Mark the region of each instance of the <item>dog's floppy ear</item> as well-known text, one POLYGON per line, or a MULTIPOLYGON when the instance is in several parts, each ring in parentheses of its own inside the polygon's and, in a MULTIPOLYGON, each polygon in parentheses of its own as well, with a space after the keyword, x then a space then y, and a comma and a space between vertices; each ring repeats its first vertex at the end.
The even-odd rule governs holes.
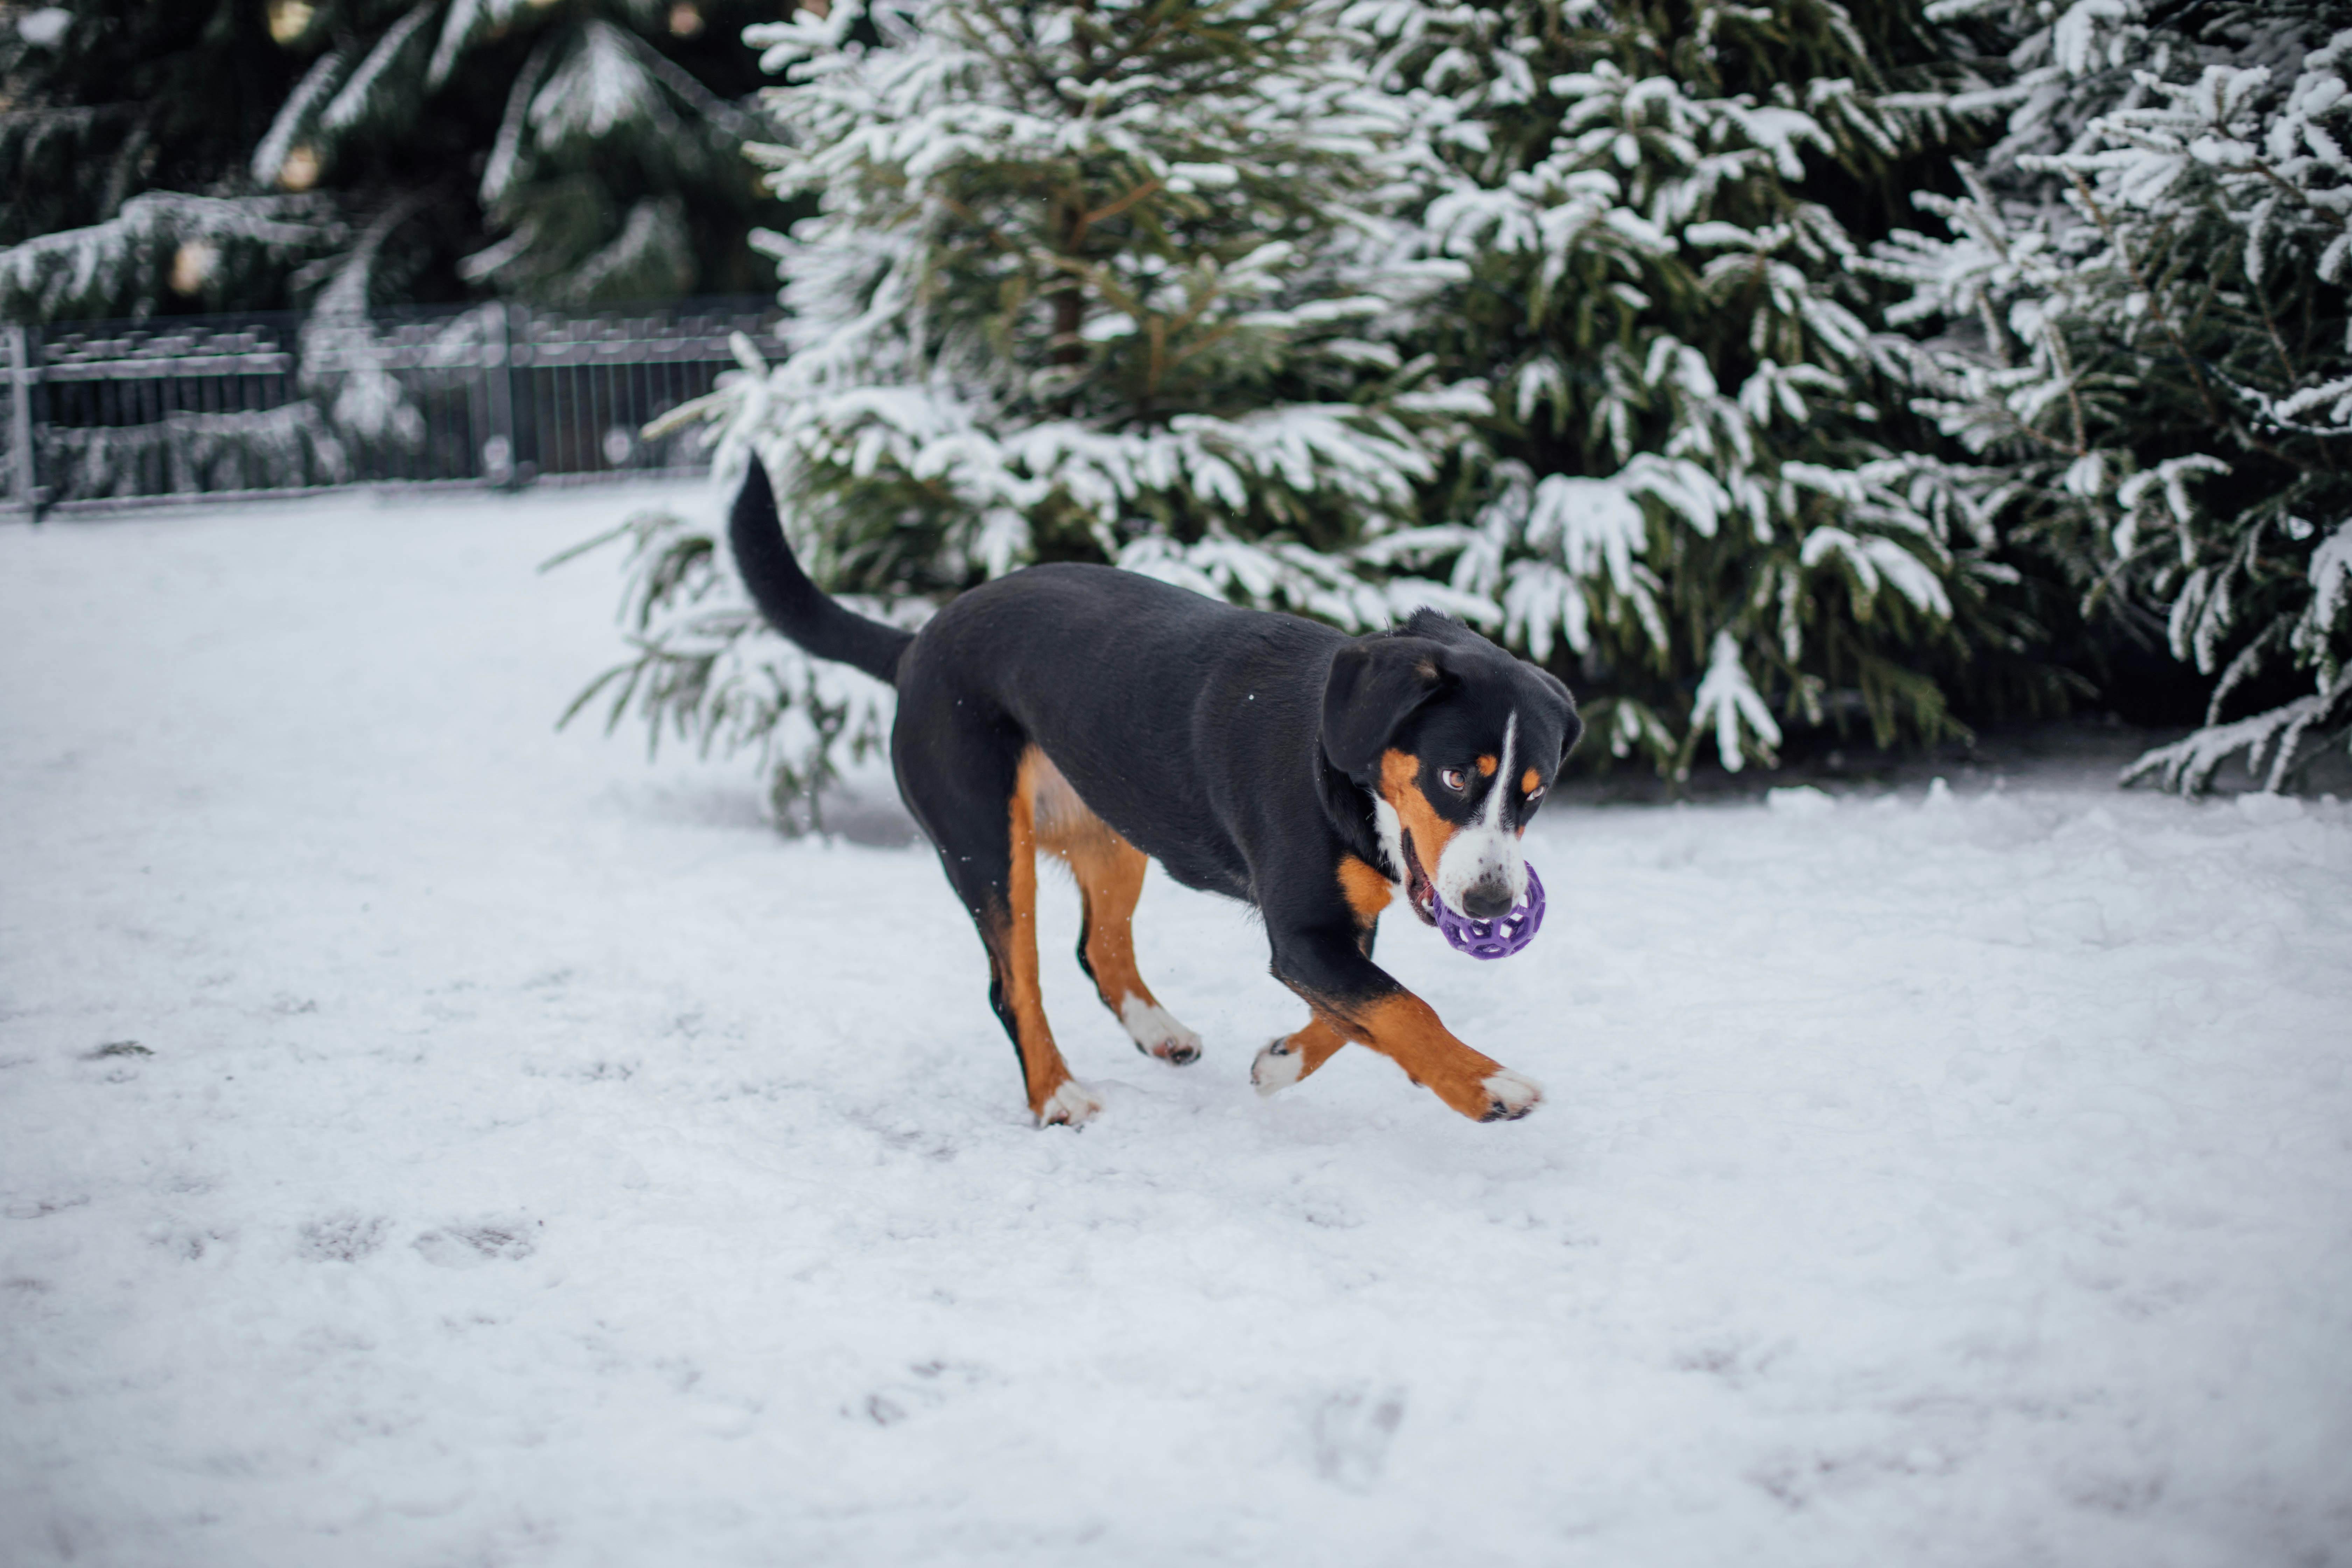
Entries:
POLYGON ((1563 763, 1583 736, 1585 727, 1576 709, 1572 695, 1563 681, 1538 666, 1530 666, 1544 686, 1565 704, 1565 714, 1561 733, 1560 759, 1563 763))
POLYGON ((1323 699, 1320 738, 1326 756, 1339 772, 1360 782, 1375 773, 1381 754, 1402 720, 1439 691, 1447 678, 1440 665, 1440 647, 1427 638, 1376 635, 1344 645, 1334 658, 1323 699))

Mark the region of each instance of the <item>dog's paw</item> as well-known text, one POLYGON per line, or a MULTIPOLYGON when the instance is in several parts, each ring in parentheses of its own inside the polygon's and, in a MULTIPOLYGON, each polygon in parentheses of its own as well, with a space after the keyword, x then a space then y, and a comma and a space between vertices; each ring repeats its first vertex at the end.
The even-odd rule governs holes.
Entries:
POLYGON ((1253 1083, 1261 1095, 1271 1095, 1299 1081, 1303 1066, 1302 1058, 1286 1037, 1278 1037, 1260 1051, 1253 1063, 1251 1076, 1253 1083))
POLYGON ((1528 1115, 1542 1100, 1542 1089, 1534 1080, 1505 1068, 1484 1079, 1481 1086, 1488 1099, 1488 1108, 1479 1119, 1484 1121, 1516 1120, 1528 1115))
POLYGON ((1038 1123, 1041 1127, 1057 1125, 1079 1127, 1103 1110, 1103 1101, 1074 1079, 1064 1081, 1045 1100, 1038 1111, 1038 1123))
POLYGON ((1198 1059, 1202 1053, 1201 1037, 1186 1027, 1164 1008, 1129 995, 1120 1008, 1121 1021, 1140 1052, 1173 1065, 1187 1065, 1198 1059))

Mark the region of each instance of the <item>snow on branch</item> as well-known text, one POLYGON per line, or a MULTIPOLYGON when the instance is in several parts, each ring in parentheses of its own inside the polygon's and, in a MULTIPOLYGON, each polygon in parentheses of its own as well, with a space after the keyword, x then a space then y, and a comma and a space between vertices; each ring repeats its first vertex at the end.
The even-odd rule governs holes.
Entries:
POLYGON ((13 313, 49 319, 75 315, 78 302, 100 302, 130 294, 137 300, 134 314, 152 310, 155 283, 170 270, 163 262, 182 244, 193 241, 212 245, 226 261, 236 251, 259 251, 281 258, 328 249, 346 237, 347 229, 330 205, 319 198, 295 195, 230 198, 156 190, 130 197, 113 217, 92 226, 38 236, 0 252, 0 305, 13 313))
POLYGON ((2352 669, 2347 669, 2314 693, 2251 717, 2228 723, 2206 725, 2177 743, 2149 751, 2124 770, 2120 781, 2126 784, 2151 779, 2176 792, 2198 795, 2209 787, 2213 775, 2231 757, 2244 752, 2249 775, 2261 777, 2263 789, 2275 794, 2286 786, 2299 765, 2306 761, 2305 742, 2311 730, 2331 721, 2340 721, 2347 693, 2352 693, 2352 669), (2273 759, 2266 773, 2263 764, 2266 755, 2273 759))
POLYGON ((2082 0, 2055 13, 1990 3, 1969 12, 2014 28, 2011 80, 1980 102, 2005 114, 2006 131, 1957 197, 1920 197, 1948 233, 1897 235, 1865 265, 1909 291, 1889 320, 1936 332, 1887 357, 1913 380, 1915 408, 1985 460, 1970 481, 1986 503, 2018 497, 2096 618, 2126 601, 2162 617, 2176 658, 2215 682, 2206 727, 2137 765, 2130 776, 2195 792, 2227 755, 2273 756, 2273 783, 2294 768, 2313 727, 2344 724, 2334 685, 2352 648, 2337 616, 2334 522, 2352 509, 2337 448, 2352 428, 2352 99, 2344 70, 2352 31, 2321 35, 2325 7, 2225 10, 2196 26, 2133 0, 2082 0), (2305 671, 2313 697, 2227 722, 2224 704, 2261 676, 2305 671))

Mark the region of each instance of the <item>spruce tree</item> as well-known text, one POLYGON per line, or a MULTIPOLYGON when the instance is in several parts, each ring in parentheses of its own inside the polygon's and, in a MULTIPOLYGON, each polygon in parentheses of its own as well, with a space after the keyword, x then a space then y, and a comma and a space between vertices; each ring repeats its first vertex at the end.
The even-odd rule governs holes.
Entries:
POLYGON ((1428 589, 1416 584, 1360 605, 1324 602, 1318 552, 1337 552, 1413 517, 1416 496, 1466 399, 1375 339, 1444 270, 1391 259, 1397 235, 1380 207, 1411 151, 1398 108, 1371 89, 1323 0, 1153 0, 1141 4, 981 0, 871 11, 880 47, 861 46, 854 5, 750 32, 793 81, 767 99, 784 139, 754 148, 780 193, 816 197, 818 215, 768 246, 784 279, 793 353, 760 384, 719 395, 733 437, 773 450, 785 500, 823 568, 856 587, 951 587, 1032 559, 1081 556, 1263 576, 1273 591, 1338 615, 1384 616, 1428 589))
POLYGON ((2066 574, 2090 624, 2112 645, 2151 635, 2210 688, 2203 725, 2184 742, 2150 752, 2130 773, 2194 792, 2236 754, 2267 788, 2285 786, 2323 741, 2352 731, 2352 484, 2345 466, 2352 422, 2352 11, 2307 0, 2158 7, 2129 0, 2051 10, 2010 0, 1958 0, 1948 7, 2005 36, 2008 65, 1987 88, 1948 100, 1951 110, 1995 115, 2000 133, 1958 195, 1922 198, 1947 233, 1899 235, 1879 251, 1878 268, 1911 289, 1901 316, 1931 332, 1914 361, 1918 406, 1982 458, 1972 501, 2066 574))
POLYGON ((745 0, 211 0, 185 5, 94 0, 19 15, 0 41, 0 310, 21 320, 294 306, 357 263, 370 300, 445 300, 492 294, 573 305, 747 289, 758 283, 741 237, 769 205, 738 151, 751 119, 739 101, 756 79, 735 33, 761 8, 745 0))
MULTIPOLYGON (((1481 597, 1399 574, 1377 556, 1378 542, 1420 521, 1420 497, 1486 398, 1481 386, 1445 384, 1394 340, 1435 285, 1462 275, 1459 264, 1411 257, 1411 237, 1390 216, 1422 156, 1407 106, 1371 88, 1359 45, 1329 0, 919 0, 898 5, 842 5, 750 31, 787 81, 766 99, 782 137, 755 148, 781 194, 814 196, 818 210, 786 237, 762 237, 785 280, 790 357, 749 373, 683 416, 722 419, 727 441, 766 456, 793 541, 813 572, 837 590, 942 594, 1037 559, 1107 560, 1216 594, 1369 627, 1432 603, 1495 624, 1500 617, 1481 597)), ((770 732, 806 678, 791 650, 761 633, 752 657, 736 646, 752 626, 703 531, 657 522, 637 531, 639 656, 608 678, 655 722, 709 735, 770 732)))
POLYGON ((1955 71, 1952 46, 1909 5, 1664 0, 1564 6, 1544 0, 1465 5, 1366 0, 1352 14, 1382 41, 1384 83, 1425 96, 1429 139, 1443 166, 1422 217, 1428 247, 1471 268, 1456 307, 1433 321, 1432 347, 1496 386, 1488 445, 1460 470, 1452 521, 1393 542, 1400 555, 1451 562, 1454 586, 1500 602, 1507 637, 1594 695, 1588 710, 1607 750, 1684 773, 1705 746, 1728 769, 1772 760, 1790 729, 1863 722, 1880 744, 1964 732, 1953 699, 1982 705, 2006 680, 2028 699, 2055 700, 2062 679, 2031 661, 2031 630, 1976 501, 1944 464, 1913 450, 1915 429, 1885 380, 1890 349, 1859 258, 1910 184, 1926 176, 1952 121, 1915 90, 1955 71))

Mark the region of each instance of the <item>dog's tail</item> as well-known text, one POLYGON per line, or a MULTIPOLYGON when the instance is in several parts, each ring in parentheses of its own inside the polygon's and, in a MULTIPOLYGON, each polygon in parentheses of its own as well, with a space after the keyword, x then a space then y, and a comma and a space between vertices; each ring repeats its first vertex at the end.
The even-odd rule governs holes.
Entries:
POLYGON ((755 457, 731 510, 730 535, 733 554, 741 577, 766 619, 780 632, 814 656, 848 664, 894 687, 900 656, 914 638, 913 634, 859 616, 829 598, 802 570, 783 533, 768 474, 755 457))

